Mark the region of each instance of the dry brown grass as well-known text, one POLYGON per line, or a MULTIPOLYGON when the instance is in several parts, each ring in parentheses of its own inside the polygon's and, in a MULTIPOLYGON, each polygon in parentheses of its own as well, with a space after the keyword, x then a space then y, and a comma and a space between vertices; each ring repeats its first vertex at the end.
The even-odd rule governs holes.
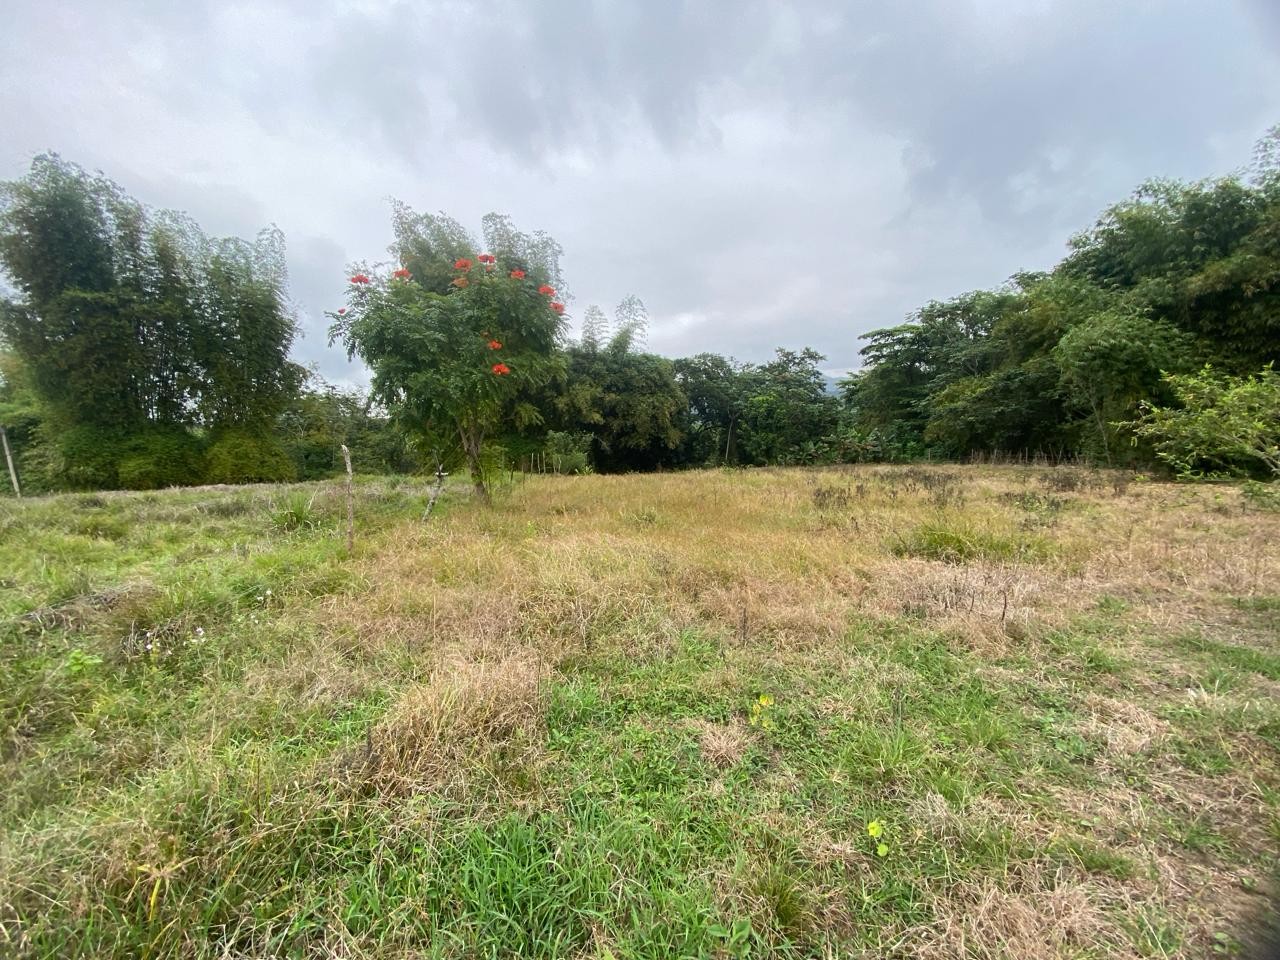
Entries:
MULTIPOLYGON (((1147 798, 1123 781, 1125 764, 1165 751, 1170 727, 1156 713, 1187 679, 1182 661, 1143 638, 1202 629, 1229 638, 1265 642, 1241 622, 1226 599, 1268 594, 1280 580, 1280 517, 1243 513, 1234 491, 1105 481, 1047 495, 1043 470, 869 467, 811 472, 772 470, 654 476, 548 477, 526 482, 488 513, 458 512, 405 531, 366 565, 370 591, 325 603, 328 630, 361 659, 405 652, 429 680, 409 685, 371 739, 375 783, 392 792, 437 788, 484 750, 538 724, 540 683, 557 665, 608 646, 638 660, 664 657, 683 629, 718 637, 724 649, 751 648, 765 657, 829 656, 857 618, 906 619, 942 633, 991 664, 990 677, 1005 684, 1048 683, 1056 656, 1045 635, 1095 613, 1103 597, 1125 604, 1126 630, 1110 638, 1111 652, 1154 668, 1135 682, 1156 699, 1141 703, 1108 685, 1079 693, 1077 733, 1101 747, 1099 770, 1117 769, 1104 790, 1063 796, 1063 806, 1035 807, 990 798, 959 813, 935 794, 915 799, 911 816, 936 843, 990 826, 1045 844, 1060 834, 1063 811, 1118 837, 1116 849, 1185 877, 1189 869, 1168 849, 1118 838, 1152 830, 1149 807, 1179 799, 1191 814, 1218 802, 1246 817, 1263 815, 1238 786, 1182 783, 1147 798), (978 559, 960 565, 894 554, 897 535, 923 522, 948 523, 963 514, 964 522, 1014 538, 1028 530, 1052 544, 1054 553, 1035 562, 978 559), (1023 654, 1046 666, 1029 672, 996 663, 1023 654)), ((1130 956, 1133 950, 1116 917, 1150 900, 1192 919, 1190 896, 1176 884, 1088 880, 1028 866, 1007 881, 962 884, 933 896, 934 923, 901 942, 903 955, 1032 958, 1068 956, 1090 946, 1102 956, 1130 956)), ((695 723, 699 752, 710 768, 723 771, 738 763, 752 734, 740 723, 695 723)), ((894 685, 896 667, 871 655, 847 662, 851 683, 894 685)), ((1204 944, 1214 923, 1242 923, 1241 907, 1225 904, 1200 916, 1192 943, 1204 944)), ((814 839, 815 863, 864 861, 845 840, 814 839)), ((837 926, 844 914, 812 890, 814 916, 837 926)), ((782 796, 797 785, 775 770, 761 786, 782 796)), ((1208 871, 1219 884, 1233 884, 1241 870, 1218 865, 1208 871)), ((824 704, 830 715, 857 715, 856 701, 824 704)), ((1238 708, 1241 692, 1224 695, 1227 709, 1238 708)))
POLYGON ((718 724, 701 720, 694 720, 689 723, 697 732, 701 756, 709 764, 718 769, 723 770, 733 766, 741 760, 750 742, 750 730, 740 722, 728 724, 718 724))
POLYGON ((440 668, 427 680, 404 689, 393 709, 370 732, 362 773, 364 780, 383 793, 401 794, 439 788, 469 777, 495 750, 515 746, 526 761, 536 751, 535 738, 542 714, 541 686, 546 676, 546 667, 526 651, 519 651, 498 661, 457 661, 440 668))
POLYGON ((1098 886, 1085 884, 1033 868, 1003 884, 990 881, 958 885, 934 901, 935 923, 904 936, 894 956, 922 958, 972 958, 976 960, 1063 960, 1084 954, 1088 950, 1114 958, 1139 956, 1106 918, 1103 908, 1109 893, 1098 886))
MULTIPOLYGON (((818 652, 831 648, 857 617, 916 620, 951 637, 990 662, 1028 651, 1050 658, 1039 638, 1094 610, 1103 596, 1125 602, 1134 640, 1112 640, 1114 651, 1159 665, 1163 655, 1137 637, 1199 628, 1246 637, 1226 597, 1264 595, 1280 581, 1280 517, 1243 513, 1234 491, 1153 484, 1112 485, 1106 479, 1046 496, 1045 472, 1029 468, 863 468, 810 472, 771 470, 655 476, 547 477, 525 483, 488 513, 458 512, 406 530, 366 565, 370 591, 325 603, 330 633, 363 658, 404 651, 433 679, 411 685, 372 737, 379 782, 415 789, 444 778, 471 749, 538 722, 537 680, 558 663, 606 644, 636 657, 661 656, 681 630, 693 627, 719 637, 726 646, 818 652), (945 523, 962 513, 968 522, 1011 535, 1029 529, 1054 544, 1054 556, 1034 563, 982 559, 959 565, 894 555, 895 535, 925 521, 945 523), (934 493, 930 473, 943 476, 944 495, 934 493)), ((1034 892, 1029 880, 1019 892, 982 884, 945 901, 965 908, 934 944, 964 944, 972 956, 1044 956, 1101 930, 1088 887, 1064 885, 1034 892)), ((1169 729, 1152 708, 1101 689, 1083 696, 1078 731, 1117 761, 1161 751, 1169 729)), ((703 724, 697 732, 702 756, 718 770, 737 763, 747 738, 740 725, 703 724)), ((1106 818, 1103 797, 1082 798, 1081 816, 1106 818)), ((991 675, 1029 682, 1037 678, 994 665, 991 675)), ((891 683, 893 667, 870 663, 863 670, 891 683)), ((1134 793, 1118 787, 1115 802, 1133 809, 1134 793)), ((1176 684, 1182 668, 1174 656, 1163 658, 1176 684)), ((1032 817, 1029 832, 1049 830, 1032 817)))

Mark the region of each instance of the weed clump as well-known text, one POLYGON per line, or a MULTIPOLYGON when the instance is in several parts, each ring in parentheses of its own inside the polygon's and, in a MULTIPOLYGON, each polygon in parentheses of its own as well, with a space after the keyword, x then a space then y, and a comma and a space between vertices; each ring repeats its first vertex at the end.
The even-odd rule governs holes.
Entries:
POLYGON ((540 725, 545 709, 541 689, 544 672, 542 665, 531 657, 515 656, 495 663, 457 663, 404 693, 392 711, 370 732, 364 765, 365 780, 382 793, 403 794, 445 785, 472 776, 472 768, 497 750, 520 743, 532 747, 527 737, 540 725))
POLYGON ((850 502, 850 492, 847 488, 831 485, 820 485, 813 487, 811 494, 814 507, 820 511, 835 510, 842 510, 847 508, 850 502))
POLYGON ((942 521, 931 521, 922 524, 897 540, 892 549, 898 555, 961 564, 976 561, 1038 562, 1050 558, 1055 553, 1052 544, 1040 537, 1032 535, 1005 535, 966 523, 942 521))
POLYGON ((308 495, 305 491, 291 491, 272 507, 271 522, 276 529, 286 533, 306 529, 316 529, 324 524, 325 519, 320 511, 314 506, 319 490, 308 495))

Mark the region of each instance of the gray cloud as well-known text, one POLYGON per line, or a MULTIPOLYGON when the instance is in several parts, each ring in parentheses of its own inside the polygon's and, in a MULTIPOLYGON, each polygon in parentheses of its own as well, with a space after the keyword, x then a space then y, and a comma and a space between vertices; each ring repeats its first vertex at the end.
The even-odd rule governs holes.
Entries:
POLYGON ((186 209, 212 231, 248 235, 274 220, 290 239, 291 288, 306 332, 294 354, 332 378, 358 382, 364 374, 325 344, 323 312, 340 302, 346 262, 382 256, 390 237, 386 196, 396 196, 421 209, 445 209, 472 226, 489 210, 509 212, 523 229, 546 229, 562 242, 575 311, 637 292, 652 310, 651 347, 674 355, 707 349, 760 360, 777 345, 814 345, 839 369, 856 365, 859 333, 892 322, 927 299, 999 282, 1017 269, 1046 267, 1061 254, 1067 236, 1148 176, 1200 177, 1247 163, 1251 142, 1280 117, 1280 14, 1265 0, 1208 5, 1189 0, 1156 0, 1118 5, 1100 0, 926 0, 911 4, 562 0, 555 2, 380 3, 375 0, 241 4, 139 0, 114 4, 15 0, 0 40, 0 177, 20 176, 34 153, 48 148, 105 171, 149 203, 186 209))

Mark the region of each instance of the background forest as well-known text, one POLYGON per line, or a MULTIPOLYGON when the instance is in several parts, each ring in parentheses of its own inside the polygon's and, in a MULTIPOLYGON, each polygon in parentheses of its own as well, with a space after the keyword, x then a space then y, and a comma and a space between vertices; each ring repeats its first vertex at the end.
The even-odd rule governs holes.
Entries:
MULTIPOLYGON (((1202 182, 1149 181, 1069 241, 1066 257, 1048 272, 1017 273, 1004 285, 925 304, 900 324, 864 334, 863 367, 833 387, 815 350, 780 348, 768 363, 743 363, 715 353, 672 359, 645 350, 646 308, 629 296, 612 313, 587 305, 572 340, 556 320, 535 378, 518 375, 490 400, 502 414, 484 438, 483 463, 564 472, 624 472, 686 467, 1037 456, 1191 474, 1273 473, 1280 387, 1270 366, 1280 359, 1280 137, 1263 140, 1248 170, 1202 182)), ((268 228, 252 241, 211 238, 185 215, 149 209, 108 179, 47 154, 0 192, 0 259, 11 293, 0 304, 0 413, 25 490, 136 488, 319 478, 338 471, 344 442, 362 473, 398 473, 459 463, 466 451, 449 431, 424 429, 395 385, 366 395, 334 386, 288 359, 297 329, 288 297, 283 235, 268 228)), ((452 294, 481 295, 458 287, 457 265, 483 247, 509 254, 503 271, 562 285, 558 244, 545 234, 521 235, 504 216, 486 217, 482 245, 454 221, 395 206, 397 273, 420 292, 419 317, 452 294)), ((362 346, 348 335, 363 300, 332 314, 335 335, 355 355, 362 346)), ((379 277, 379 263, 356 267, 379 277)))

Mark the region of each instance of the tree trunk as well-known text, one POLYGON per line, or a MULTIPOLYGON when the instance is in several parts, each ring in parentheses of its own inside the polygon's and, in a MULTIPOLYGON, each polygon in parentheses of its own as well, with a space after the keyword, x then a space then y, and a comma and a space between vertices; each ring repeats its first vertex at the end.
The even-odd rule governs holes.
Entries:
POLYGON ((1102 442, 1105 460, 1108 467, 1112 467, 1112 460, 1106 423, 1103 418, 1101 408, 1098 402, 1091 397, 1091 405, 1097 421, 1100 433, 1100 438, 1102 442))
POLYGON ((477 499, 486 504, 491 502, 490 494, 485 483, 481 458, 482 436, 479 430, 473 428, 461 427, 460 432, 462 444, 473 485, 474 494, 477 499))

